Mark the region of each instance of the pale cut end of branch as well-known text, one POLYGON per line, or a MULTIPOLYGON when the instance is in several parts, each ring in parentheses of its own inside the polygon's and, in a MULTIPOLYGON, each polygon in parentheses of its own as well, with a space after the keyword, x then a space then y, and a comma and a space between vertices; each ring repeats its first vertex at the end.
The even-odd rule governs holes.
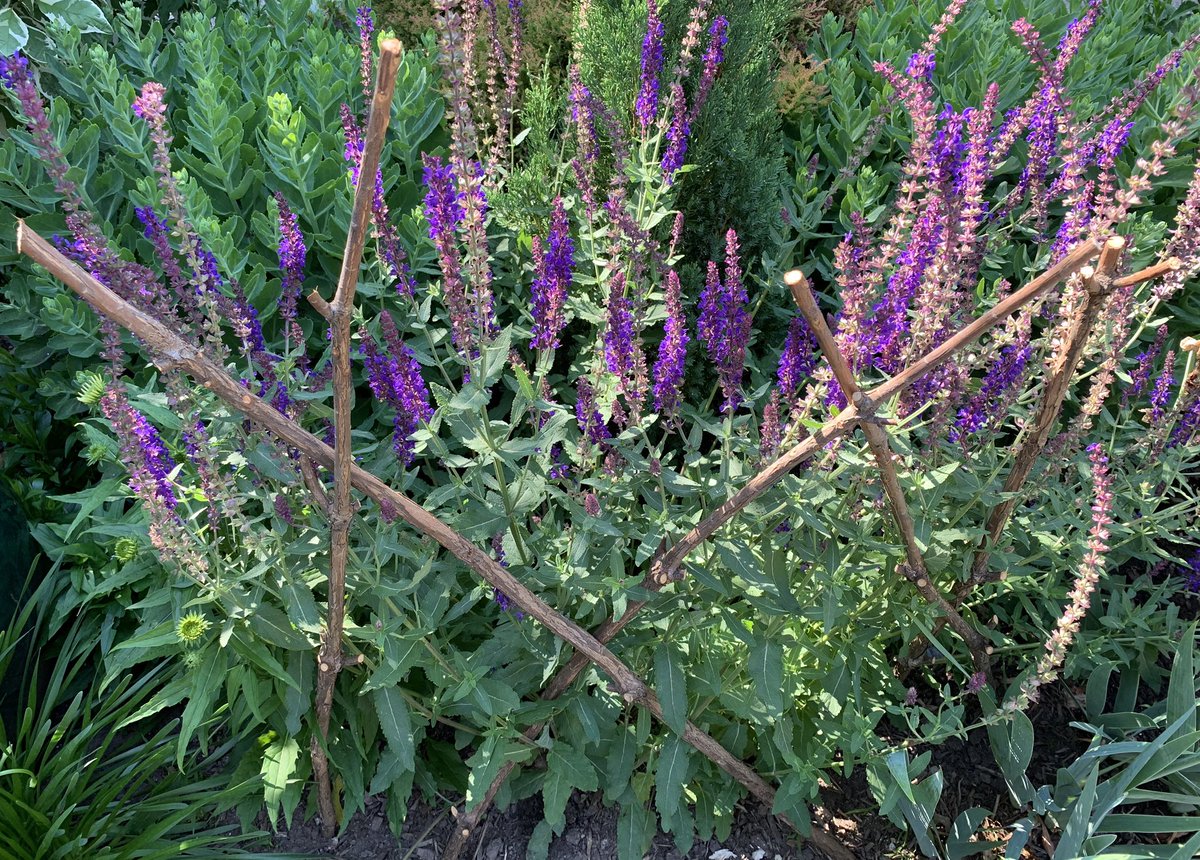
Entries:
POLYGON ((803 309, 812 303, 812 293, 806 276, 798 269, 792 269, 784 274, 784 282, 788 287, 798 307, 803 309))
POLYGON ((1135 285, 1175 272, 1180 271, 1183 267, 1183 261, 1177 257, 1171 257, 1164 261, 1148 267, 1138 272, 1114 280, 1114 287, 1121 288, 1135 285))
POLYGON ((1100 254, 1098 265, 1098 271, 1103 275, 1111 278, 1115 272, 1126 244, 1125 238, 1119 236, 1111 236, 1105 242, 1100 254))
POLYGON ((1200 355, 1200 339, 1193 337, 1185 337, 1180 344, 1180 349, 1186 352, 1197 353, 1195 354, 1200 355))
POLYGON ((380 42, 380 49, 381 55, 394 56, 400 56, 403 52, 403 44, 399 39, 393 38, 389 38, 380 42))
POLYGON ((306 296, 309 303, 328 321, 332 322, 333 311, 331 306, 315 289, 306 296))

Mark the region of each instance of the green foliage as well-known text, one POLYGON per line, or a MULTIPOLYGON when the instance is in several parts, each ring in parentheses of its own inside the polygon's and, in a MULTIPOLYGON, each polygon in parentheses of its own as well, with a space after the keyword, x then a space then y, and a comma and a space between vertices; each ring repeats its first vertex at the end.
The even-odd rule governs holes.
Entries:
MULTIPOLYGON (((693 132, 686 160, 697 167, 681 178, 677 205, 685 217, 684 251, 690 260, 718 257, 725 230, 737 228, 747 259, 755 259, 765 250, 778 215, 779 187, 786 175, 774 86, 778 63, 776 41, 782 36, 794 4, 780 0, 761 3, 713 5, 716 12, 729 18, 729 37, 725 62, 693 132)), ((646 26, 646 5, 630 0, 602 0, 589 5, 587 27, 577 33, 585 80, 596 82, 594 89, 619 117, 630 123, 639 85, 640 53, 646 26)), ((665 4, 662 14, 666 28, 663 97, 687 24, 691 3, 665 4)))
MULTIPOLYGON (((206 754, 190 754, 174 769, 174 734, 179 722, 155 717, 169 702, 173 691, 186 681, 164 662, 139 673, 120 672, 107 685, 92 677, 93 630, 87 621, 73 621, 50 642, 46 633, 55 597, 54 578, 47 579, 0 635, 0 689, 21 689, 17 702, 5 702, 5 719, 0 722, 0 853, 10 857, 76 860, 150 860, 154 858, 250 856, 235 849, 261 834, 234 835, 232 826, 215 824, 211 819, 256 789, 253 781, 229 783, 216 770, 235 742, 217 744, 206 754), (12 661, 23 638, 34 643, 24 667, 12 661)), ((225 720, 206 713, 207 728, 220 733, 225 720)))
MULTIPOLYGON (((209 4, 183 16, 168 36, 162 24, 129 4, 113 19, 112 45, 84 41, 76 30, 61 33, 53 62, 43 66, 41 85, 53 98, 52 115, 56 128, 72 130, 64 150, 74 166, 73 176, 117 243, 149 251, 133 209, 157 199, 146 133, 129 108, 141 85, 152 78, 167 83, 177 164, 199 230, 229 276, 237 278, 269 330, 276 317, 278 235, 270 197, 278 190, 292 203, 305 235, 315 238, 309 257, 310 285, 326 289, 336 278, 347 225, 343 204, 348 195, 338 106, 359 98, 357 41, 310 11, 303 0, 277 0, 253 16, 235 7, 209 4)), ((6 475, 54 493, 78 489, 87 476, 67 454, 82 443, 69 424, 84 410, 74 396, 76 372, 92 364, 98 353, 95 317, 25 268, 13 268, 16 217, 47 235, 63 231, 62 217, 52 213, 57 199, 23 131, 11 128, 0 142, 0 262, 8 271, 0 306, 0 337, 8 348, 0 351, 0 409, 13 419, 0 426, 0 442, 6 447, 6 475)), ((388 147, 387 200, 410 244, 420 230, 411 214, 421 199, 419 152, 436 140, 443 107, 428 57, 410 49, 401 62, 388 147)), ((54 510, 28 510, 34 520, 56 515, 54 510)), ((323 343, 324 329, 309 326, 307 333, 323 343)), ((17 487, 18 494, 38 506, 35 495, 17 487)))
MULTIPOLYGON (((622 658, 655 686, 665 724, 625 705, 593 672, 554 701, 537 694, 568 655, 560 640, 522 617, 441 548, 366 503, 353 516, 344 649, 356 659, 339 678, 327 753, 341 781, 346 817, 381 793, 398 828, 413 790, 462 792, 473 809, 505 763, 526 766, 500 793, 501 803, 541 792, 546 815, 533 851, 562 829, 571 790, 599 790, 619 808, 619 855, 637 860, 658 823, 685 854, 696 838, 726 837, 743 789, 679 739, 689 719, 780 785, 775 810, 804 826, 823 774, 865 766, 882 808, 928 852, 962 852, 979 816, 968 809, 945 836, 933 827, 942 781, 910 747, 965 733, 971 670, 965 649, 901 575, 906 556, 865 445, 855 436, 819 449, 808 468, 795 468, 689 557, 685 579, 652 596, 642 585, 650 560, 727 501, 768 460, 759 419, 776 375, 777 329, 791 300, 775 275, 795 248, 825 248, 842 213, 883 205, 899 170, 890 162, 796 192, 793 234, 761 275, 741 410, 719 417, 710 391, 691 392, 676 422, 645 409, 627 422, 613 416, 631 404, 605 353, 609 295, 620 274, 633 283, 638 335, 653 361, 667 272, 686 264, 667 244, 673 215, 693 192, 662 177, 653 134, 632 152, 613 213, 599 207, 592 218, 554 146, 563 103, 546 74, 526 97, 524 166, 487 165, 494 188, 486 238, 498 329, 472 349, 457 349, 416 180, 419 152, 441 142, 426 60, 409 54, 384 162, 385 185, 419 283, 413 300, 395 292, 373 254, 360 282, 355 323, 355 460, 477 545, 487 545, 522 582, 571 620, 590 628, 644 600, 648 605, 615 644, 622 658), (547 204, 556 191, 565 197, 577 251, 563 348, 531 350, 531 235, 545 235, 547 204), (412 435, 414 462, 396 458, 394 408, 378 400, 359 346, 383 337, 387 311, 430 387, 434 414, 412 435), (599 445, 579 426, 574 407, 580 378, 591 382, 612 438, 599 445), (911 704, 892 664, 918 635, 944 667, 914 671, 911 704)), ((293 819, 311 770, 315 653, 328 609, 328 516, 295 456, 212 396, 144 370, 110 382, 161 432, 180 467, 165 478, 180 501, 171 518, 126 487, 130 446, 95 409, 85 418, 62 374, 53 406, 75 416, 103 481, 57 498, 74 519, 37 527, 44 550, 70 567, 70 590, 54 606, 58 617, 85 609, 101 619, 105 672, 115 679, 163 658, 187 668, 153 702, 182 708, 171 756, 217 744, 210 718, 219 713, 240 739, 229 751, 238 778, 261 776, 263 793, 238 805, 247 819, 264 803, 273 822, 293 819), (208 441, 202 457, 188 450, 183 413, 204 416, 208 441)), ((337 130, 338 103, 357 97, 357 57, 349 40, 309 21, 306 4, 279 1, 255 18, 205 7, 171 38, 127 12, 115 54, 77 49, 56 72, 55 130, 119 247, 140 260, 152 257, 128 209, 155 200, 143 127, 129 118, 134 76, 169 79, 177 170, 201 238, 259 309, 270 351, 294 360, 275 319, 275 228, 267 192, 280 189, 293 204, 312 250, 306 285, 329 295, 346 228, 349 193, 337 130)), ((966 576, 1022 427, 1028 426, 1056 348, 1053 329, 1037 326, 1030 370, 988 444, 946 444, 944 432, 954 413, 884 404, 898 471, 931 580, 947 593, 966 576)), ((1042 649, 1086 547, 1091 484, 1069 439, 1036 475, 1034 505, 1021 505, 994 558, 1010 575, 963 611, 1015 673, 1042 649)), ((1152 450, 1134 404, 1115 405, 1097 422, 1119 485, 1108 567, 1172 559, 1196 512, 1194 446, 1152 450)), ((96 321, 43 276, 20 267, 0 328, 28 355, 70 353, 97 365, 96 321)), ((606 4, 589 23, 585 71, 619 112, 631 103, 644 9, 606 4)), ((773 96, 747 92, 761 43, 782 11, 731 9, 753 23, 716 89, 730 88, 706 137, 745 155, 770 137, 762 128, 731 131, 773 96)), ((0 193, 17 213, 43 213, 54 197, 20 132, 0 147, 0 193)), ((1109 617, 1134 630, 1138 618, 1155 634, 1126 661, 1148 676, 1179 626, 1112 591, 1109 617)), ((831 110, 868 124, 873 78, 854 82, 856 56, 830 63, 831 110)), ((329 384, 320 372, 287 376, 301 423, 319 437, 327 431, 329 384)), ((1070 675, 1107 663, 1128 644, 1100 621, 1087 627, 1070 675)), ((818 377, 789 421, 787 445, 836 411, 818 377)), ((970 298, 972 314, 996 301, 995 274, 1023 276, 1039 262, 1038 248, 1020 245, 970 298)), ((1004 773, 1021 786, 1032 740, 1018 717, 1004 725, 1004 773)), ((718 234, 742 204, 729 186, 721 205, 691 207, 718 234)), ((228 367, 254 391, 257 365, 227 335, 228 367)), ((848 155, 845 124, 798 143, 848 155)), ((324 325, 304 313, 314 368, 325 358, 324 325)), ((774 218, 763 184, 742 180, 762 218, 774 218)), ((1149 254, 1164 229, 1140 222, 1138 253, 1149 254)), ((847 40, 827 26, 819 37, 848 58, 847 40)), ((84 374, 76 389, 94 407, 96 380, 84 374)), ((39 230, 58 226, 55 216, 32 214, 39 230)), ((686 265, 708 264, 707 246, 686 265)))

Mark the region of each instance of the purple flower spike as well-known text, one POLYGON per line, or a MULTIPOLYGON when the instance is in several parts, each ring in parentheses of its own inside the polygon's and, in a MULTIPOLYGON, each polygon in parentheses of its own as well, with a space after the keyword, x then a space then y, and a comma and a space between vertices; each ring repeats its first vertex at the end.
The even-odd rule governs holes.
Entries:
POLYGON ((636 101, 635 112, 642 134, 647 135, 655 120, 658 110, 658 100, 659 78, 663 64, 663 43, 664 27, 659 15, 655 0, 647 0, 647 28, 643 43, 641 59, 641 87, 636 101))
POLYGON ((1174 377, 1173 372, 1175 360, 1175 350, 1169 350, 1165 355, 1163 369, 1156 382, 1150 397, 1151 408, 1147 412, 1150 424, 1157 425, 1163 418, 1174 384, 1174 377))
POLYGON ((597 407, 594 391, 586 379, 580 378, 577 382, 576 418, 582 435, 586 443, 603 445, 612 437, 597 407))
POLYGON ((724 397, 722 412, 732 414, 741 403, 739 388, 744 369, 745 349, 749 338, 751 321, 746 309, 747 295, 743 285, 737 255, 737 234, 731 229, 726 236, 726 255, 725 282, 721 282, 716 262, 710 261, 705 289, 701 296, 698 326, 699 334, 717 368, 724 397))
POLYGON ((728 20, 723 16, 717 16, 709 28, 709 43, 703 58, 703 66, 691 109, 689 120, 693 125, 697 120, 714 82, 720 65, 724 60, 724 50, 728 41, 728 20))
POLYGON ((661 415, 670 417, 677 414, 681 402, 680 387, 683 380, 687 344, 689 340, 681 298, 681 285, 677 274, 673 270, 668 273, 666 297, 667 317, 664 324, 664 336, 659 348, 658 358, 653 371, 655 408, 661 415))
POLYGON ((564 310, 574 263, 574 245, 570 235, 566 212, 561 198, 556 198, 553 208, 549 233, 544 247, 538 237, 534 237, 535 278, 532 287, 533 320, 531 346, 536 349, 551 349, 561 346, 559 337, 565 324, 564 310))
POLYGON ((794 317, 791 322, 783 351, 780 356, 777 373, 777 380, 784 399, 790 403, 796 398, 804 381, 811 375, 816 365, 816 340, 803 317, 794 317))
POLYGON ((413 351, 400 339, 393 323, 385 312, 384 332, 393 335, 387 338, 387 351, 382 350, 373 337, 364 333, 361 349, 365 360, 369 385, 375 397, 391 406, 395 411, 393 425, 395 433, 393 444, 396 455, 407 468, 415 458, 415 447, 411 438, 423 422, 429 421, 434 414, 429 402, 429 393, 413 351))
POLYGON ((474 346, 471 306, 467 296, 457 241, 457 231, 465 216, 462 194, 457 191, 453 167, 436 156, 425 155, 424 178, 428 190, 424 200, 425 215, 429 223, 429 234, 436 248, 443 279, 443 298, 450 315, 453 341, 460 353, 469 354, 474 346))
POLYGON ((627 379, 633 371, 634 323, 630 300, 624 295, 625 277, 619 271, 610 279, 609 296, 607 310, 607 322, 603 338, 606 363, 608 370, 622 380, 627 379))
POLYGON ((280 493, 275 495, 274 504, 274 508, 276 513, 288 526, 295 526, 294 515, 290 503, 284 494, 280 493))
POLYGON ((286 327, 287 336, 294 346, 303 347, 304 338, 298 323, 298 302, 303 282, 307 251, 303 236, 300 231, 297 217, 289 208, 281 192, 276 192, 275 197, 279 211, 279 230, 280 236, 278 255, 282 284, 281 293, 278 301, 281 315, 286 327))
POLYGON ((359 29, 360 37, 360 73, 365 100, 369 104, 371 100, 373 71, 373 52, 372 37, 374 33, 374 22, 371 6, 361 6, 356 9, 356 24, 359 29))
POLYGON ((1009 393, 1021 382, 1024 369, 1032 353, 1030 345, 1022 340, 1005 346, 996 360, 988 370, 978 391, 958 413, 955 423, 949 433, 950 440, 956 442, 962 439, 965 435, 978 433, 1000 418, 1001 406, 1007 402, 1009 393))

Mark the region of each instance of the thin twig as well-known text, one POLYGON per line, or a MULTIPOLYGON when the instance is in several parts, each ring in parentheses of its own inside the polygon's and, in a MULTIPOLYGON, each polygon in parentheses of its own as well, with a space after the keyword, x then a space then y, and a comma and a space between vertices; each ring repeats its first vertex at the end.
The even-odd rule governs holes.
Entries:
POLYGON ((1164 261, 1150 266, 1137 272, 1115 279, 1113 283, 1114 288, 1119 289, 1139 284, 1180 270, 1183 265, 1182 260, 1176 257, 1171 257, 1164 261))
MULTIPOLYGON (((329 469, 336 463, 334 450, 265 401, 246 390, 217 365, 159 321, 126 302, 61 253, 22 221, 18 221, 17 248, 61 280, 99 313, 134 334, 144 344, 157 365, 169 364, 186 373, 223 401, 320 466, 329 469)), ((586 657, 608 676, 611 688, 628 704, 640 704, 661 720, 662 711, 656 696, 638 675, 594 637, 544 602, 495 560, 441 520, 358 465, 350 463, 350 484, 380 505, 390 507, 401 520, 435 540, 489 584, 503 591, 516 606, 586 657)), ((699 728, 688 721, 682 738, 739 782, 754 796, 771 805, 775 791, 756 773, 699 728)), ((813 827, 813 843, 832 856, 852 860, 854 856, 832 836, 813 827)))
MULTIPOLYGON (((888 497, 894 520, 902 538, 907 563, 902 570, 926 601, 939 609, 948 623, 969 647, 976 670, 992 681, 987 641, 949 603, 932 580, 916 537, 914 522, 896 470, 887 432, 879 425, 864 421, 859 424, 879 468, 885 492, 888 497)), ((861 410, 873 414, 874 408, 863 409, 866 399, 849 364, 843 356, 805 277, 798 269, 785 274, 784 279, 845 396, 861 410)))

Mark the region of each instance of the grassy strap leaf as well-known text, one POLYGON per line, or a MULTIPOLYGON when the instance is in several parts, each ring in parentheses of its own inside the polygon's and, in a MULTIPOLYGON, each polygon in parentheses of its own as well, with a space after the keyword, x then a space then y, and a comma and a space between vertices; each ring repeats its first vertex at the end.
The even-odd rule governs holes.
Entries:
POLYGON ((1096 794, 1099 766, 1094 766, 1089 773, 1080 795, 1072 807, 1071 813, 1055 851, 1055 860, 1063 860, 1082 856, 1083 841, 1087 838, 1096 794))
POLYGON ((395 687, 384 687, 372 691, 375 705, 381 728, 387 740, 389 749, 395 751, 404 769, 409 770, 414 768, 415 747, 409 709, 401 691, 395 687))
POLYGON ((679 736, 672 736, 666 740, 658 760, 655 777, 656 794, 655 803, 665 827, 674 816, 679 806, 687 776, 689 747, 679 736))
POLYGON ((669 645, 662 643, 655 652, 654 661, 654 675, 656 690, 663 710, 664 720, 676 734, 684 734, 687 718, 687 701, 686 678, 677 655, 669 645))
POLYGON ((264 799, 269 817, 273 826, 277 821, 279 807, 291 776, 295 771, 299 753, 299 746, 295 739, 289 737, 272 743, 265 751, 261 771, 264 781, 264 799))
POLYGON ((199 667, 194 674, 188 703, 185 708, 181 720, 177 748, 177 766, 182 770, 186 751, 192 736, 207 716, 216 693, 223 681, 227 667, 227 656, 225 650, 212 645, 205 654, 199 667))
POLYGON ((1186 843, 1179 847, 1178 851, 1171 856, 1170 860, 1191 860, 1200 853, 1200 833, 1196 833, 1186 843))
POLYGON ((591 762, 583 752, 560 740, 556 740, 547 755, 548 772, 543 789, 545 819, 557 834, 565 824, 565 807, 573 790, 594 791, 599 787, 597 774, 591 762))
POLYGON ((1173 660, 1166 703, 1166 721, 1169 725, 1186 716, 1183 722, 1182 733, 1187 734, 1196 730, 1197 693, 1194 666, 1194 655, 1196 624, 1194 621, 1183 637, 1186 644, 1182 643, 1173 660))
POLYGON ((766 706, 771 716, 778 716, 784 712, 783 671, 783 648, 776 642, 766 638, 751 647, 749 669, 760 699, 766 706))
POLYGON ((652 812, 643 804, 634 800, 621 806, 617 827, 617 842, 618 860, 643 860, 654 833, 654 817, 652 812))

